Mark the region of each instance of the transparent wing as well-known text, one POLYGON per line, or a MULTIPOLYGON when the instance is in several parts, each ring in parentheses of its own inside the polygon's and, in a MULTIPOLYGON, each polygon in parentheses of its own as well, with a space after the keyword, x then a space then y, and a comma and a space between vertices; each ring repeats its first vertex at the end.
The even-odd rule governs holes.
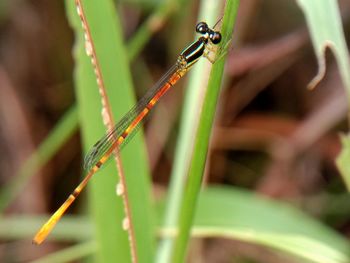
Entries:
POLYGON ((145 108, 151 100, 152 100, 171 77, 173 75, 179 70, 179 66, 177 63, 171 67, 157 83, 150 89, 147 92, 144 96, 134 107, 130 109, 120 121, 104 136, 100 140, 95 143, 86 155, 84 159, 84 168, 87 172, 94 167, 105 155, 110 155, 111 149, 116 147, 120 150, 128 143, 130 139, 137 131, 142 121, 138 122, 139 123, 128 132, 124 140, 118 145, 115 143, 126 130, 134 120, 145 108))

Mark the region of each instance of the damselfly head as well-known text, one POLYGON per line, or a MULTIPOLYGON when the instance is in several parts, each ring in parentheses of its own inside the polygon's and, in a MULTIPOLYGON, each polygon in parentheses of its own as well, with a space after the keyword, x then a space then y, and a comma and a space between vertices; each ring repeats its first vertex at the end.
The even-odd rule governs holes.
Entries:
POLYGON ((210 31, 209 34, 209 38, 213 44, 219 44, 221 41, 221 33, 219 32, 214 31, 210 31))
POLYGON ((196 26, 196 32, 201 34, 204 35, 204 38, 209 39, 213 44, 217 44, 220 43, 221 39, 221 35, 220 32, 212 30, 207 24, 208 23, 203 22, 199 22, 196 26))

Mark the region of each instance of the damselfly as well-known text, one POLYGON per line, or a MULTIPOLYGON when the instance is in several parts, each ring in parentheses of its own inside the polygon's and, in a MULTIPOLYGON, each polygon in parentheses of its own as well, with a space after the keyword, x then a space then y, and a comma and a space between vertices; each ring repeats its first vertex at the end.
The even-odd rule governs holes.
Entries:
POLYGON ((197 40, 184 49, 178 57, 176 62, 168 71, 146 94, 110 131, 95 144, 86 156, 84 163, 84 167, 87 172, 85 177, 69 196, 65 202, 61 206, 39 230, 33 239, 33 243, 38 244, 43 242, 67 209, 77 197, 90 179, 110 157, 115 150, 120 150, 138 129, 137 128, 145 117, 164 94, 183 77, 196 62, 203 56, 212 61, 210 57, 210 53, 213 49, 213 45, 218 45, 221 41, 221 36, 220 32, 213 30, 204 22, 199 22, 196 26, 196 32, 202 35, 197 40))

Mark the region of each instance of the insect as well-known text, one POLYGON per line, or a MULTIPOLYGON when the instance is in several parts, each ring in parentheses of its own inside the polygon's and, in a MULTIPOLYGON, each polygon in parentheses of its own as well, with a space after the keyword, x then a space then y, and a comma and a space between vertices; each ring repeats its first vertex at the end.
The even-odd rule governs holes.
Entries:
POLYGON ((60 219, 64 213, 81 192, 91 178, 103 165, 110 157, 115 150, 120 151, 127 142, 138 129, 142 121, 163 95, 182 78, 199 59, 204 56, 212 62, 214 61, 209 57, 214 45, 221 43, 221 33, 212 29, 204 22, 199 22, 196 26, 196 32, 201 35, 198 39, 183 50, 178 57, 176 62, 164 75, 144 96, 134 107, 130 109, 122 119, 104 136, 93 146, 84 159, 84 167, 87 172, 85 177, 69 196, 65 202, 60 207, 39 230, 33 239, 33 244, 41 244, 46 238, 60 219))

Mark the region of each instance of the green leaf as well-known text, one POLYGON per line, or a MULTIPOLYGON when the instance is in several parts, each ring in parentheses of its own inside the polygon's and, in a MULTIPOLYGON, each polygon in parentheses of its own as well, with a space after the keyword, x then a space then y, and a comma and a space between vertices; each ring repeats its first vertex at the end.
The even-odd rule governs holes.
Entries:
MULTIPOLYGON (((225 59, 221 59, 215 62, 210 73, 207 87, 204 93, 203 100, 200 112, 199 120, 194 138, 193 153, 189 166, 185 183, 184 191, 182 196, 181 205, 177 219, 178 225, 178 233, 171 254, 171 262, 183 262, 185 257, 196 205, 197 198, 200 191, 205 165, 211 130, 216 109, 216 105, 221 85, 225 59)), ((221 48, 224 48, 231 39, 234 24, 238 7, 239 1, 235 0, 225 2, 226 3, 221 30, 222 38, 221 48)))
MULTIPOLYGON (((130 74, 119 19, 112 0, 105 0, 101 1, 82 1, 83 6, 89 26, 105 85, 107 94, 115 119, 118 119, 135 103, 130 74)), ((116 196, 115 189, 119 179, 114 165, 108 165, 91 180, 90 187, 90 202, 96 230, 96 239, 98 248, 97 257, 97 262, 131 262, 127 232, 122 229, 122 222, 125 216, 121 198, 116 196)), ((122 154, 123 167, 125 172, 128 195, 131 206, 132 222, 136 239, 137 256, 141 262, 150 262, 153 257, 154 236, 152 218, 152 208, 150 200, 150 186, 145 148, 142 139, 142 133, 138 133, 122 154)), ((80 21, 73 1, 67 0, 66 4, 69 19, 76 33, 76 46, 75 57, 77 65, 75 77, 79 111, 85 150, 89 149, 106 131, 101 115, 101 100, 90 59, 85 53, 84 46, 84 37, 80 21)))
POLYGON ((336 58, 344 85, 349 95, 350 95, 350 73, 349 54, 346 45, 338 4, 338 2, 333 0, 297 0, 304 13, 311 36, 313 46, 317 56, 319 67, 319 73, 311 83, 310 86, 315 86, 323 77, 325 73, 325 60, 324 53, 326 48, 329 47, 333 52, 336 58))
MULTIPOLYGON (((350 106, 350 73, 349 52, 348 52, 342 27, 341 17, 338 5, 338 1, 330 0, 297 0, 300 6, 305 14, 313 45, 317 56, 319 68, 317 76, 313 79, 309 85, 312 89, 324 76, 326 69, 325 57, 324 56, 325 50, 328 46, 333 51, 340 71, 341 78, 347 92, 348 102, 350 106)), ((344 162, 338 159, 337 164, 346 184, 349 191, 350 189, 350 170, 346 167, 344 162)), ((349 152, 348 144, 343 144, 343 152, 349 152)), ((337 158, 342 158, 341 156, 337 158)))
MULTIPOLYGON (((189 167, 189 161, 192 155, 193 141, 197 128, 197 123, 198 117, 203 101, 204 88, 207 84, 208 78, 202 77, 208 74, 211 68, 211 64, 203 58, 202 60, 198 61, 189 74, 188 84, 186 88, 186 92, 179 135, 177 141, 178 141, 171 178, 168 194, 167 208, 164 217, 164 228, 177 226, 177 220, 178 220, 183 193, 189 167)), ((217 21, 217 19, 222 8, 222 6, 217 4, 216 0, 203 1, 198 17, 197 21, 204 21, 210 25, 214 25, 217 21)), ((174 238, 164 238, 161 239, 157 252, 157 262, 169 262, 174 243, 174 238)))
POLYGON ((324 225, 302 213, 296 209, 284 203, 268 199, 247 191, 231 187, 212 187, 202 192, 198 207, 198 212, 196 215, 195 228, 193 232, 194 236, 231 238, 262 245, 285 252, 292 255, 312 262, 323 263, 341 263, 350 262, 350 243, 340 235, 324 225))

